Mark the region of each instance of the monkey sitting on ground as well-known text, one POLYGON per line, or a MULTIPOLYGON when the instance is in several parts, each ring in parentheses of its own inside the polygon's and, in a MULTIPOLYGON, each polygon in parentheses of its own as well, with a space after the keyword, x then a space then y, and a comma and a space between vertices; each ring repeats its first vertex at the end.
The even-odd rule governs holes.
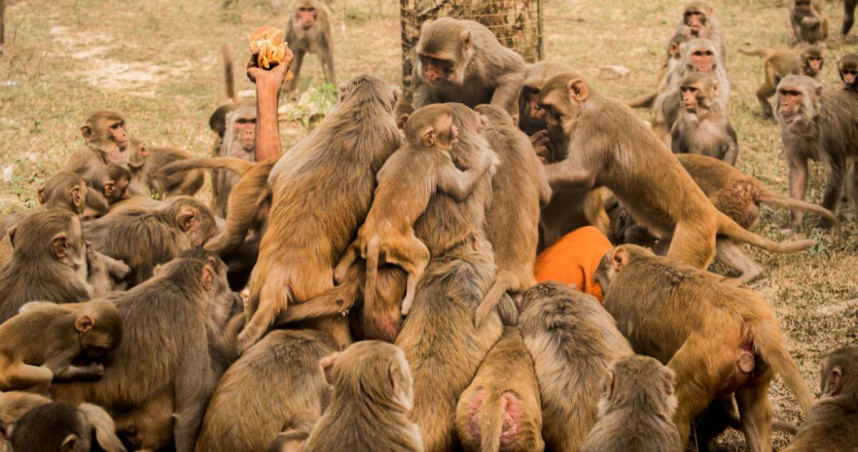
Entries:
POLYGON ((73 360, 82 354, 91 359, 99 361, 118 347, 122 339, 122 321, 115 306, 107 300, 94 300, 71 307, 48 302, 31 302, 23 306, 20 313, 0 325, 0 391, 23 390, 39 393, 46 393, 52 381, 67 381, 83 379, 98 379, 103 375, 104 366, 100 361, 83 366, 72 364, 73 360))
POLYGON ((679 81, 679 85, 682 101, 682 110, 671 131, 671 147, 674 154, 698 154, 722 160, 731 165, 735 165, 739 152, 737 135, 727 114, 718 97, 719 91, 718 82, 708 75, 699 73, 689 73, 679 81))
POLYGON ((590 432, 580 451, 585 452, 648 451, 683 452, 676 426, 672 420, 676 407, 676 399, 674 395, 675 373, 653 358, 638 355, 634 355, 613 361, 609 367, 602 383, 602 393, 599 403, 599 420, 590 432))
POLYGON ((294 92, 297 88, 304 57, 308 53, 320 55, 326 83, 336 84, 333 60, 333 38, 330 21, 332 15, 328 5, 325 1, 311 0, 295 0, 293 10, 286 27, 285 40, 294 54, 294 59, 292 66, 293 77, 288 86, 288 92, 294 92))
POLYGON ((322 359, 321 363, 326 379, 333 387, 331 403, 307 439, 305 450, 323 452, 340 452, 346 444, 350 450, 407 451, 415 452, 423 451, 420 428, 408 419, 408 414, 413 405, 413 381, 409 365, 402 350, 393 345, 378 341, 362 341, 352 345, 342 352, 322 359))
POLYGON ((764 49, 748 50, 739 48, 737 52, 748 55, 764 57, 764 82, 756 92, 762 111, 763 118, 773 118, 773 111, 768 99, 777 93, 777 86, 783 78, 789 75, 804 75, 819 80, 824 63, 823 49, 815 45, 810 45, 800 52, 796 50, 784 50, 764 49))
POLYGON ((794 439, 784 452, 818 451, 845 452, 853 451, 858 443, 858 430, 854 427, 858 426, 858 347, 852 346, 836 350, 828 356, 822 370, 820 399, 812 406, 794 439))
POLYGON ((653 254, 649 250, 633 245, 621 245, 609 251, 601 261, 595 277, 606 294, 602 305, 616 320, 618 327, 629 340, 636 353, 652 356, 675 372, 678 406, 673 419, 679 431, 682 447, 687 446, 692 422, 712 402, 715 395, 736 394, 743 432, 750 450, 767 450, 771 444, 771 411, 768 395, 769 384, 774 375, 780 375, 805 413, 812 402, 812 396, 785 345, 778 322, 770 305, 756 293, 718 276, 653 254))
POLYGON ((187 175, 177 175, 166 177, 160 177, 159 169, 170 163, 190 158, 189 154, 185 152, 168 148, 153 148, 138 140, 132 138, 130 148, 131 153, 128 163, 132 176, 132 184, 137 193, 143 193, 147 189, 157 194, 159 199, 163 200, 176 196, 193 196, 202 186, 205 180, 205 174, 201 171, 195 171, 187 175))
POLYGON ((65 170, 81 175, 85 180, 89 181, 97 170, 104 164, 111 163, 121 166, 126 166, 129 162, 130 154, 134 151, 129 147, 129 138, 126 132, 126 126, 124 117, 115 111, 103 110, 94 112, 80 129, 86 145, 75 151, 70 157, 65 170))
POLYGON ((112 418, 100 407, 86 403, 80 404, 77 408, 63 403, 53 403, 48 399, 27 412, 11 427, 10 442, 15 452, 40 452, 49 451, 87 452, 94 450, 109 452, 126 452, 125 447, 117 436, 112 418))
POLYGON ((112 207, 118 203, 129 198, 130 194, 131 173, 126 169, 114 164, 107 164, 96 170, 89 182, 90 189, 87 196, 87 210, 83 215, 83 219, 96 218, 107 214, 112 207))
POLYGON ((494 346, 483 361, 472 383, 461 395, 456 411, 456 430, 465 451, 542 451, 545 447, 542 437, 542 416, 539 391, 532 361, 524 345, 521 334, 516 327, 505 327, 502 337, 494 346))
POLYGON ((821 0, 794 0, 790 8, 790 21, 798 44, 806 43, 815 44, 823 42, 827 39, 828 33, 828 21, 824 14, 824 6, 821 0))
POLYGON ((858 55, 851 53, 845 55, 837 62, 838 72, 844 90, 854 92, 858 92, 858 55))
POLYGON ((535 285, 525 292, 520 320, 520 330, 534 365, 542 403, 543 436, 546 450, 569 451, 580 448, 592 427, 596 424, 598 412, 597 402, 602 380, 609 364, 615 360, 633 353, 628 341, 621 335, 612 319, 595 298, 554 280, 535 285))
POLYGON ((460 170, 455 166, 449 153, 452 146, 459 138, 458 130, 453 123, 453 110, 449 104, 437 104, 420 108, 410 115, 404 125, 405 143, 383 165, 376 176, 377 184, 371 208, 355 240, 345 252, 334 273, 335 282, 343 281, 345 273, 359 255, 367 261, 365 294, 371 296, 375 293, 376 277, 380 254, 384 261, 402 267, 408 274, 406 296, 402 303, 402 315, 407 315, 411 308, 417 284, 430 258, 429 250, 414 234, 413 223, 423 213, 436 190, 446 193, 461 202, 471 195, 484 173, 496 165, 494 153, 485 152, 478 166, 465 171, 460 170))

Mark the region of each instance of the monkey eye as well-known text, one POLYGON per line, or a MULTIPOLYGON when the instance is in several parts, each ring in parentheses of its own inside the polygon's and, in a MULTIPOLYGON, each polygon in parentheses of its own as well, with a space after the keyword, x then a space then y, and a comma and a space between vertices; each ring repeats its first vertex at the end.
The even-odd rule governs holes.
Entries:
POLYGON ((858 70, 843 70, 842 69, 841 74, 852 75, 858 75, 858 70))

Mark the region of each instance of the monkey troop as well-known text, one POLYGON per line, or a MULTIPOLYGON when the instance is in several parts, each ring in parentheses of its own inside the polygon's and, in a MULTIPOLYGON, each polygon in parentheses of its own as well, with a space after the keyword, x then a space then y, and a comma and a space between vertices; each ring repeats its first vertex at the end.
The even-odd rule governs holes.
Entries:
MULTIPOLYGON (((740 53, 764 58, 764 80, 755 93, 764 119, 775 118, 781 133, 790 194, 780 193, 736 167, 746 149, 731 119, 731 96, 724 31, 710 3, 688 1, 668 40, 659 72, 644 95, 625 105, 574 69, 554 60, 530 64, 499 41, 490 27, 472 20, 441 16, 421 23, 410 93, 403 95, 378 78, 363 74, 339 86, 337 104, 305 138, 283 151, 277 112, 280 93, 296 94, 306 53, 319 54, 325 82, 335 83, 332 22, 338 17, 329 0, 294 0, 286 18, 285 39, 291 50, 278 65, 264 70, 251 54, 246 73, 256 88, 256 101, 238 100, 231 52, 222 51, 227 98, 208 118, 214 143, 205 157, 143 141, 123 113, 97 110, 81 123, 82 145, 71 153, 67 165, 33 190, 37 208, 0 216, 0 451, 64 450, 289 451, 684 451, 691 441, 702 451, 727 427, 741 431, 749 451, 772 451, 772 430, 793 432, 788 450, 852 450, 858 441, 858 348, 849 343, 818 359, 822 361, 821 395, 816 401, 790 352, 794 348, 768 300, 744 284, 767 274, 743 245, 775 253, 798 253, 816 246, 821 238, 775 241, 752 230, 763 218, 762 203, 791 209, 790 229, 802 231, 804 211, 818 216, 821 229, 835 228, 844 182, 852 210, 858 208, 858 86, 858 55, 845 52, 836 63, 839 87, 822 87, 825 65, 828 22, 822 0, 790 0, 788 14, 796 49, 739 49, 740 53), (585 227, 613 240, 593 261, 585 283, 600 288, 601 300, 574 284, 538 280, 539 251, 552 248, 585 227), (777 375, 806 419, 799 427, 774 419, 768 389, 777 375), (804 200, 811 173, 809 158, 823 163, 826 178, 821 206, 804 200), (646 124, 629 107, 652 107, 653 120, 646 124), (727 266, 726 276, 708 271, 715 260, 727 266)), ((856 1, 847 0, 842 34, 850 32, 856 1)), ((5 1, 0 0, 0 45, 2 41, 5 1)))

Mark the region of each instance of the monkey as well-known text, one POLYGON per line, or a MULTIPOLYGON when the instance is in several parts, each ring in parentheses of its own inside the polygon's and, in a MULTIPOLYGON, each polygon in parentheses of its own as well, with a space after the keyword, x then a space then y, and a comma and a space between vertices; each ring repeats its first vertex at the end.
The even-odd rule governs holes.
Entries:
POLYGON ((86 243, 87 282, 91 287, 91 295, 96 298, 106 298, 113 290, 124 290, 125 286, 123 282, 132 269, 121 260, 115 259, 100 253, 96 252, 90 243, 86 243))
POLYGON ((22 306, 31 301, 49 301, 57 303, 74 303, 90 300, 91 288, 86 282, 87 270, 84 241, 82 237, 80 221, 72 213, 57 209, 33 211, 8 232, 14 252, 10 261, 0 271, 0 325, 17 313, 22 306))
POLYGON ((854 92, 858 92, 858 55, 851 53, 843 56, 837 63, 838 73, 842 83, 843 90, 854 92))
MULTIPOLYGON (((32 409, 42 405, 52 403, 51 399, 45 396, 28 392, 12 391, 0 392, 0 422, 11 426, 32 409)), ((1 446, 3 441, 0 441, 1 446)))
POLYGON ((590 432, 581 448, 582 452, 640 451, 653 451, 680 452, 684 451, 676 425, 672 421, 677 404, 674 394, 675 375, 673 371, 653 358, 637 355, 619 358, 610 364, 602 382, 602 391, 598 406, 599 410, 599 420, 590 432))
POLYGON ((466 451, 484 450, 503 451, 543 451, 545 446, 542 437, 542 416, 539 391, 532 361, 524 345, 521 334, 516 327, 505 327, 502 337, 494 346, 481 364, 473 381, 461 395, 456 410, 456 431, 466 451))
MULTIPOLYGON (((775 108, 778 121, 781 125, 781 135, 788 172, 790 195, 795 199, 804 200, 808 179, 808 159, 820 160, 825 164, 826 180, 822 204, 825 209, 836 212, 849 159, 858 155, 858 97, 849 92, 841 91, 822 92, 822 85, 808 76, 786 76, 778 86, 778 95, 775 108)), ((853 206, 858 200, 858 181, 853 177, 848 183, 848 191, 853 206)), ((791 227, 796 230, 801 227, 803 215, 793 209, 791 227)), ((821 218, 818 227, 829 228, 833 225, 828 219, 821 218)))
POLYGON ((408 418, 421 427, 424 448, 427 452, 451 450, 456 443, 454 422, 457 402, 460 396, 473 380, 481 363, 502 334, 502 325, 498 314, 492 312, 479 330, 474 325, 474 312, 495 277, 490 243, 478 235, 473 235, 471 239, 454 246, 441 254, 434 254, 418 286, 412 310, 406 319, 395 344, 403 350, 412 369, 414 380, 414 404, 408 418))
MULTIPOLYGON (((212 157, 233 157, 252 162, 255 161, 255 141, 257 113, 255 105, 249 104, 240 104, 226 114, 225 118, 226 124, 222 137, 222 146, 213 153, 212 157)), ((211 178, 213 194, 210 205, 213 212, 222 218, 226 218, 228 207, 228 198, 239 178, 237 175, 213 169, 211 178)), ((161 171, 159 175, 172 173, 161 171)), ((181 159, 178 163, 186 161, 181 159)))
POLYGON ((595 298, 556 281, 549 281, 534 285, 524 293, 519 327, 526 347, 533 361, 542 403, 542 432, 546 450, 578 450, 597 421, 597 397, 602 379, 609 364, 615 360, 633 353, 628 341, 620 334, 614 321, 595 298))
POLYGON ((603 306, 616 320, 618 327, 629 340, 635 352, 653 357, 675 372, 677 408, 673 419, 677 426, 683 447, 688 443, 691 421, 709 405, 715 394, 725 395, 734 393, 738 402, 741 424, 749 450, 768 450, 771 446, 771 411, 768 398, 769 383, 775 374, 779 374, 806 413, 812 401, 812 396, 785 345, 778 322, 770 305, 755 292, 707 272, 655 255, 650 251, 635 245, 621 245, 607 252, 596 273, 596 278, 605 293, 603 306))
POLYGON ((484 152, 477 167, 462 172, 454 165, 450 152, 452 145, 459 140, 459 132, 453 121, 454 112, 450 104, 435 104, 419 108, 408 117, 404 125, 405 139, 402 147, 392 154, 376 175, 377 185, 369 212, 354 241, 335 268, 334 281, 342 281, 345 273, 359 255, 366 259, 366 289, 363 293, 373 296, 380 254, 384 254, 384 260, 402 267, 408 274, 406 295, 402 303, 402 315, 407 315, 410 309, 417 283, 430 259, 429 249, 414 234, 412 222, 424 212, 434 192, 441 191, 450 195, 460 202, 470 196, 485 172, 493 166, 493 153, 484 152))
POLYGON ((492 244, 495 262, 498 270, 497 278, 478 309, 474 319, 478 328, 500 300, 502 294, 508 290, 518 295, 536 283, 533 270, 539 238, 539 221, 540 207, 550 203, 552 192, 546 177, 544 168, 534 153, 526 135, 515 127, 514 120, 500 107, 484 104, 477 107, 476 111, 488 118, 488 125, 482 133, 500 159, 499 169, 492 179, 492 201, 486 216, 486 237, 492 244))
POLYGON ((629 102, 628 105, 632 108, 651 108, 658 95, 666 90, 671 84, 672 77, 676 77, 679 72, 677 69, 682 62, 684 54, 682 46, 688 42, 691 38, 685 34, 678 34, 673 36, 668 44, 664 62, 660 71, 656 79, 658 84, 657 89, 629 102))
POLYGON ((0 385, 2 391, 20 390, 46 393, 52 381, 71 381, 79 379, 99 379, 104 371, 104 363, 97 362, 84 366, 76 365, 71 362, 81 354, 98 361, 118 348, 122 340, 122 321, 115 306, 108 301, 96 299, 73 307, 56 304, 52 302, 32 302, 24 305, 19 314, 0 324, 0 385))
POLYGON ((858 0, 844 0, 844 16, 842 28, 842 35, 844 38, 848 34, 852 27, 854 23, 854 17, 856 6, 858 6, 858 0))
POLYGON ((815 246, 816 240, 804 240, 778 244, 745 230, 713 206, 670 152, 627 107, 596 92, 576 74, 566 74, 551 79, 542 90, 539 100, 541 116, 545 117, 549 126, 549 133, 568 144, 570 151, 566 160, 545 167, 550 184, 586 188, 607 187, 640 223, 663 238, 673 236, 666 256, 699 268, 707 268, 714 256, 716 235, 720 234, 774 252, 796 252, 815 246), (610 131, 604 126, 611 123, 610 131))
POLYGON ((293 76, 288 85, 287 92, 293 93, 297 88, 304 57, 306 53, 317 54, 320 58, 326 83, 336 84, 333 60, 333 37, 330 20, 332 13, 329 6, 326 2, 315 0, 295 0, 293 11, 287 23, 285 40, 294 54, 294 60, 292 68, 293 76))
POLYGON ((103 450, 107 452, 125 452, 126 449, 116 434, 113 420, 103 409, 95 405, 83 403, 76 407, 61 403, 52 403, 48 400, 30 410, 19 419, 12 429, 11 444, 16 452, 64 451, 87 452, 91 450, 103 450))
POLYGON ((195 198, 182 196, 173 198, 157 208, 128 208, 113 212, 100 218, 85 223, 83 227, 84 234, 96 250, 110 257, 124 261, 132 270, 126 279, 131 288, 150 278, 156 265, 164 263, 177 256, 180 252, 192 248, 200 247, 217 232, 214 215, 203 202, 195 198), (136 237, 132 242, 128 237, 136 237))
MULTIPOLYGON (((529 66, 525 73, 525 77, 520 90, 518 100, 518 116, 519 114, 518 127, 529 136, 532 136, 545 129, 546 126, 544 120, 537 119, 537 112, 538 108, 537 101, 541 90, 546 81, 558 75, 573 71, 571 67, 551 61, 540 61, 529 66)), ((547 160, 557 160, 549 156, 548 156, 547 160)))
MULTIPOLYGON (((423 22, 415 52, 417 59, 412 75, 413 105, 416 109, 431 103, 450 102, 460 102, 471 108, 484 103, 496 105, 512 113, 524 76, 526 65, 522 57, 513 50, 503 47, 491 31, 483 25, 471 20, 461 20, 448 17, 444 17, 423 22)), ((395 116, 400 117, 399 108, 395 116)))
POLYGON ((213 451, 217 450, 238 452, 263 450, 278 435, 284 422, 297 413, 306 413, 314 424, 322 414, 322 402, 329 387, 318 362, 323 358, 335 352, 336 344, 328 333, 310 330, 277 330, 271 332, 245 353, 221 378, 208 404, 200 435, 195 447, 197 451, 213 451), (250 387, 246 384, 250 381, 254 382, 250 387))
POLYGON ((305 443, 319 418, 306 412, 296 414, 285 423, 281 432, 268 446, 267 452, 303 452, 305 443))
MULTIPOLYGON (((386 159, 400 146, 400 136, 391 111, 397 99, 381 80, 362 75, 341 87, 341 101, 309 135, 286 153, 272 167, 268 181, 273 196, 267 230, 261 239, 257 264, 253 269, 248 286, 250 294, 246 307, 247 324, 238 338, 239 349, 245 350, 261 338, 278 314, 292 304, 312 299, 333 287, 333 271, 369 210, 375 183, 374 177, 386 159), (325 217, 318 217, 320 202, 327 206, 325 217), (315 217, 320 221, 306 222, 307 218, 315 217)), ((350 342, 346 319, 337 316, 320 320, 320 327, 330 331, 342 348, 350 342)), ((257 138, 257 150, 279 147, 279 131, 275 126, 270 129, 259 127, 257 138)), ((260 108, 260 118, 265 114, 276 115, 276 111, 264 112, 260 108)), ((260 90, 262 96, 277 95, 260 90)), ((270 102, 270 110, 276 109, 276 103, 270 102)), ((263 97, 260 104, 269 100, 263 97)))
POLYGON ((717 47, 722 64, 726 58, 725 48, 722 29, 720 23, 714 16, 714 9, 708 2, 699 0, 693 0, 686 3, 683 13, 683 18, 678 25, 675 32, 668 45, 668 53, 670 53, 670 47, 671 43, 680 42, 679 37, 684 36, 690 39, 702 38, 711 40, 717 47))
POLYGON ((101 217, 109 212, 110 208, 120 202, 129 198, 130 194, 131 173, 126 169, 114 164, 106 164, 94 172, 93 177, 89 180, 90 190, 87 197, 87 212, 83 214, 84 219, 101 217))
POLYGON ((738 52, 747 55, 764 57, 764 73, 765 79, 756 92, 762 111, 764 119, 773 118, 773 111, 768 99, 776 94, 778 85, 782 79, 788 75, 804 75, 819 80, 824 63, 823 49, 815 45, 809 45, 800 52, 795 50, 785 50, 763 49, 748 50, 739 48, 738 52))
POLYGON ((821 371, 821 396, 811 407, 804 421, 790 445, 783 452, 796 452, 812 450, 847 451, 852 450, 858 442, 858 434, 853 427, 858 424, 858 379, 858 346, 842 347, 829 354, 821 371))
POLYGON ((721 160, 731 165, 735 165, 739 151, 737 134, 718 97, 720 88, 717 81, 708 75, 699 73, 689 73, 680 80, 679 85, 683 108, 671 130, 671 149, 676 154, 698 154, 721 160))
POLYGON ((331 403, 307 439, 305 451, 332 452, 342 450, 344 445, 353 450, 414 451, 424 451, 419 427, 406 416, 413 405, 414 394, 412 374, 404 353, 396 346, 380 341, 362 341, 353 344, 342 352, 323 358, 321 364, 326 380, 333 386, 331 403))
POLYGON ((790 21, 798 44, 808 43, 813 44, 823 42, 827 39, 828 31, 828 20, 824 14, 824 6, 820 0, 794 0, 790 7, 790 21))
POLYGON ((226 267, 216 255, 200 251, 188 251, 160 267, 154 277, 126 292, 117 293, 112 299, 119 310, 124 329, 124 338, 116 352, 112 365, 106 368, 102 380, 91 382, 53 383, 51 393, 55 400, 72 404, 87 402, 102 406, 113 417, 120 432, 132 431, 138 449, 156 450, 174 443, 178 452, 192 451, 198 435, 206 404, 218 380, 209 351, 208 330, 211 324, 220 324, 225 306, 233 306, 237 296, 229 289, 226 279, 226 267))
POLYGON ((71 155, 64 170, 80 174, 85 180, 89 180, 102 165, 112 163, 122 166, 128 165, 131 152, 129 138, 126 132, 126 125, 124 117, 118 112, 107 110, 101 110, 92 113, 80 129, 86 144, 71 155))
POLYGON ((179 175, 171 177, 160 177, 159 169, 170 163, 190 158, 189 153, 169 148, 148 147, 144 142, 132 138, 130 142, 131 153, 129 157, 128 166, 131 172, 133 189, 142 194, 147 189, 158 195, 161 200, 176 196, 193 196, 202 186, 205 180, 205 174, 201 171, 195 171, 187 175, 179 175))

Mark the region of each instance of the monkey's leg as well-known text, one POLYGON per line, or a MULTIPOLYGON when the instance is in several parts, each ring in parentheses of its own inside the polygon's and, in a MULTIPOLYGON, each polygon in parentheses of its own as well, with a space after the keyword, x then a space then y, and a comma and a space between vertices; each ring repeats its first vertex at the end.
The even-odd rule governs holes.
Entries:
POLYGON ((328 83, 336 85, 336 80, 333 59, 333 51, 328 47, 326 47, 323 54, 325 68, 325 75, 326 83, 328 83))
POLYGON ((240 181, 230 194, 228 203, 229 209, 224 230, 205 244, 204 249, 220 254, 233 250, 244 243, 259 207, 267 199, 269 194, 267 190, 260 191, 248 189, 239 190, 240 181))
POLYGON ((207 402, 214 388, 214 384, 205 381, 205 374, 201 371, 194 372, 187 369, 175 383, 175 412, 172 417, 174 421, 173 429, 176 451, 193 451, 201 426, 207 402))
POLYGON ((307 50, 296 50, 294 53, 294 58, 290 68, 292 72, 293 76, 292 80, 288 83, 288 92, 293 92, 297 89, 301 70, 303 64, 303 60, 307 50))
MULTIPOLYGON (((806 158, 795 156, 790 159, 789 164, 788 176, 791 198, 804 201, 808 183, 808 163, 806 158)), ((792 209, 791 214, 792 219, 791 224, 791 229, 798 230, 801 226, 804 213, 796 209, 792 209)))
POLYGON ((4 372, 0 375, 0 391, 23 390, 30 390, 37 393, 46 393, 53 378, 53 373, 49 368, 28 365, 23 363, 17 363, 6 368, 4 372))
POLYGON ((475 312, 475 325, 478 329, 484 323, 492 311, 497 307, 504 295, 510 288, 517 287, 519 282, 517 277, 511 272, 506 271, 502 271, 497 273, 495 281, 481 301, 475 312))
MULTIPOLYGON (((847 169, 845 159, 839 156, 828 156, 826 167, 826 185, 823 197, 822 206, 832 212, 836 212, 837 205, 840 200, 844 177, 847 169)), ((818 225, 823 228, 829 228, 832 226, 830 222, 824 218, 820 218, 818 225)), ((829 150, 827 152, 836 152, 836 150, 829 150)))
POLYGON ((117 280, 123 280, 131 271, 130 267, 121 260, 115 259, 109 256, 96 252, 97 258, 101 260, 105 265, 111 277, 117 280))
POLYGON ((243 352, 252 346, 264 335, 279 313, 286 309, 294 297, 290 286, 280 277, 274 277, 273 280, 265 281, 262 289, 260 293, 260 298, 258 308, 252 314, 244 328, 237 338, 238 349, 243 352))
POLYGON ((306 302, 290 306, 285 311, 280 314, 275 322, 275 326, 283 326, 289 323, 339 314, 345 315, 354 304, 359 291, 360 281, 350 281, 346 284, 329 290, 324 294, 306 302))
POLYGON ((763 85, 759 87, 756 93, 759 102, 762 110, 762 114, 764 118, 768 119, 773 117, 773 110, 771 105, 768 100, 771 97, 776 94, 776 84, 774 84, 774 75, 773 70, 767 62, 766 69, 766 79, 763 85))
POLYGON ((425 270, 430 258, 430 254, 428 249, 423 242, 418 239, 413 234, 390 242, 386 247, 386 262, 397 265, 404 269, 408 274, 406 288, 406 294, 403 300, 401 309, 401 313, 404 317, 409 313, 414 299, 417 285, 425 270))
POLYGON ((763 378, 753 386, 741 388, 735 393, 743 431, 748 448, 751 452, 770 452, 772 448, 771 433, 772 415, 767 392, 768 392, 770 378, 763 378))
POLYGON ((731 239, 720 239, 716 241, 716 258, 729 267, 742 273, 739 281, 744 284, 751 281, 761 274, 763 270, 761 266, 755 262, 753 258, 743 249, 743 245, 731 239))
POLYGON ((348 271, 352 266, 360 253, 361 248, 358 242, 361 239, 356 239, 346 250, 340 261, 336 266, 334 270, 333 276, 335 284, 342 284, 348 271))
POLYGON ((704 411, 709 404, 713 389, 716 385, 714 374, 717 368, 717 363, 710 362, 709 357, 705 355, 712 347, 704 340, 699 339, 699 333, 688 338, 667 364, 675 373, 677 383, 676 387, 677 409, 674 415, 674 421, 678 429, 683 447, 687 447, 690 433, 691 423, 695 417, 704 411))
POLYGON ((716 245, 716 229, 714 225, 710 227, 711 219, 705 218, 698 224, 689 224, 685 222, 678 223, 672 235, 671 243, 666 256, 679 262, 705 270, 711 263, 715 253, 716 245))

